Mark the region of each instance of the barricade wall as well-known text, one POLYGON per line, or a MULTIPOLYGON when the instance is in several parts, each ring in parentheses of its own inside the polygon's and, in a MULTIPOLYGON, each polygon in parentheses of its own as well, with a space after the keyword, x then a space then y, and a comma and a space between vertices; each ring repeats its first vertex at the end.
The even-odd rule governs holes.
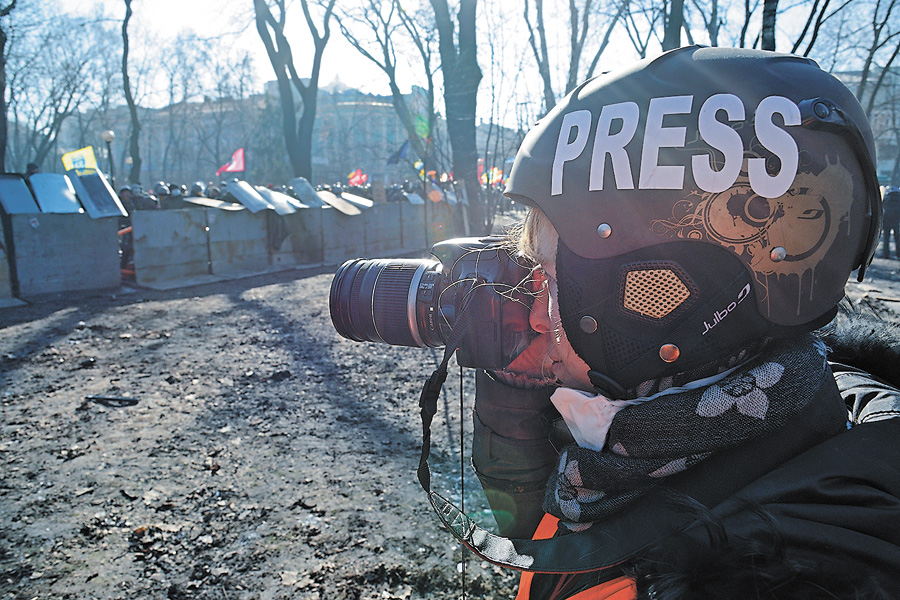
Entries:
MULTIPOLYGON (((168 210, 141 210, 133 212, 132 217, 134 244, 134 260, 137 283, 141 285, 155 285, 208 275, 210 271, 207 231, 207 211, 202 208, 168 210)), ((216 211, 221 215, 227 211, 216 211)))
POLYGON ((425 210, 425 205, 416 205, 405 203, 401 203, 401 219, 403 239, 402 247, 406 250, 431 248, 427 245, 426 233, 425 210))
MULTIPOLYGON (((383 202, 350 217, 331 207, 302 209, 293 214, 281 216, 273 212, 228 211, 202 207, 170 210, 134 211, 132 219, 136 284, 163 289, 180 285, 255 274, 286 267, 336 265, 352 258, 394 257, 428 250, 435 242, 459 235, 459 207, 441 203, 413 204, 383 202)), ((118 218, 91 219, 87 214, 37 214, 33 215, 10 215, 7 229, 16 250, 15 265, 10 266, 5 252, 0 247, 0 301, 10 298, 15 290, 18 296, 115 287, 121 283, 117 234, 118 218)))
POLYGON ((283 217, 284 222, 288 229, 290 248, 296 265, 319 265, 324 262, 323 245, 323 216, 325 211, 319 208, 308 208, 299 210, 294 214, 283 217))
POLYGON ((323 259, 325 264, 339 264, 350 258, 362 257, 366 255, 367 240, 366 221, 364 215, 348 216, 332 208, 322 208, 323 228, 323 259))
POLYGON ((212 274, 219 276, 236 276, 269 270, 270 262, 268 227, 268 219, 278 216, 272 211, 264 211, 254 214, 247 211, 223 211, 208 209, 209 227, 209 252, 212 274))
POLYGON ((363 212, 367 237, 365 251, 367 256, 380 257, 401 252, 404 247, 404 240, 401 216, 401 205, 397 203, 390 204, 378 204, 363 212))
POLYGON ((4 304, 13 297, 12 282, 9 264, 9 259, 7 251, 8 245, 3 227, 0 227, 0 242, 3 242, 0 246, 0 305, 4 304))
POLYGON ((426 243, 428 248, 439 242, 461 235, 455 232, 463 230, 457 226, 456 218, 459 213, 458 205, 454 206, 444 202, 426 202, 426 218, 428 225, 426 231, 427 238, 426 243))
POLYGON ((70 291, 81 291, 116 287, 120 285, 121 279, 118 251, 118 219, 114 217, 94 219, 85 214, 10 214, 15 252, 15 270, 18 283, 18 294, 23 297, 70 291))

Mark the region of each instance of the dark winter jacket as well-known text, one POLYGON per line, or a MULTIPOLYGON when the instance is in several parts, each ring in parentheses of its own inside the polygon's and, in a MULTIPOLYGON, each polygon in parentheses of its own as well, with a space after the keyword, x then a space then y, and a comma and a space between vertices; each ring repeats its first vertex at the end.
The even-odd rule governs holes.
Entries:
POLYGON ((884 196, 883 203, 883 218, 885 223, 894 224, 900 219, 900 191, 891 191, 884 196))
MULTIPOLYGON (((822 334, 829 347, 834 375, 816 392, 820 401, 811 403, 789 424, 770 435, 712 457, 668 480, 666 486, 581 533, 559 531, 547 553, 551 565, 568 563, 585 574, 534 574, 529 593, 520 592, 520 598, 544 599, 629 597, 624 590, 617 597, 595 591, 597 584, 624 576, 637 582, 637 597, 662 599, 823 598, 891 598, 900 590, 900 418, 900 392, 886 382, 900 384, 900 327, 874 319, 844 314, 822 334)), ((487 488, 497 487, 503 473, 492 471, 490 459, 482 452, 474 462, 487 488)), ((482 395, 482 414, 489 414, 482 395)))

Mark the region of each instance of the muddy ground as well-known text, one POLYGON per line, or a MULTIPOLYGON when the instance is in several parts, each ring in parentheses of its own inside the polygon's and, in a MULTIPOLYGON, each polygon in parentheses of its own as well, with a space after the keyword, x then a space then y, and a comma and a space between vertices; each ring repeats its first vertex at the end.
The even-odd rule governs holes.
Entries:
MULTIPOLYGON (((421 384, 440 359, 438 351, 353 343, 338 336, 331 325, 327 302, 333 267, 316 271, 294 271, 167 292, 128 288, 67 298, 43 298, 24 307, 0 309, 0 598, 30 599, 207 598, 214 599, 459 599, 464 572, 468 598, 512 597, 516 576, 466 556, 452 538, 440 529, 415 478, 421 437, 417 400, 421 384)), ((435 425, 433 465, 440 474, 434 488, 460 499, 460 413, 470 437, 471 374, 462 377, 466 405, 460 410, 458 369, 453 368, 435 425)), ((894 319, 900 306, 899 262, 877 259, 866 282, 848 286, 848 295, 894 319)), ((466 509, 489 524, 476 479, 466 466, 464 484, 466 509)))

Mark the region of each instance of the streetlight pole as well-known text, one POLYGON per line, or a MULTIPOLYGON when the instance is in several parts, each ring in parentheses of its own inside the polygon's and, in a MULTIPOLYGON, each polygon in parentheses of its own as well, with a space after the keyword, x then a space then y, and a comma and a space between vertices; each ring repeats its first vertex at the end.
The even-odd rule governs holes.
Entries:
POLYGON ((101 133, 101 136, 107 147, 109 165, 110 177, 114 191, 116 188, 114 173, 114 163, 111 151, 111 144, 115 138, 115 132, 112 130, 106 130, 101 133))

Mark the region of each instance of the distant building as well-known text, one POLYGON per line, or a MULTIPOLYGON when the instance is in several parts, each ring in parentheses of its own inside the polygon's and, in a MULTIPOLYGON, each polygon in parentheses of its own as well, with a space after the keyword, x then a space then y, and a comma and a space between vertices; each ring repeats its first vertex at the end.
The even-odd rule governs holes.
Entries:
MULTIPOLYGON (((875 137, 878 178, 882 185, 900 185, 900 68, 891 68, 885 72, 875 71, 869 74, 867 83, 862 92, 861 104, 868 112, 868 117, 875 137), (884 75, 873 100, 871 93, 875 86, 878 78, 884 75)), ((858 96, 862 75, 862 71, 843 71, 832 73, 858 96)))
MULTIPOLYGON (((237 176, 257 184, 283 184, 293 177, 285 151, 276 81, 265 83, 263 92, 243 98, 205 96, 202 101, 181 102, 160 108, 139 108, 141 161, 140 181, 147 189, 156 181, 189 185, 195 181, 214 182, 216 170, 227 162, 236 148, 245 148, 246 173, 228 173, 228 179, 237 176)), ((417 169, 412 166, 419 158, 410 144, 405 157, 394 164, 388 164, 388 158, 402 147, 408 136, 396 113, 391 97, 364 93, 336 81, 319 89, 313 145, 313 184, 347 183, 347 175, 358 168, 367 174, 370 182, 380 181, 388 185, 417 177, 417 169)), ((100 132, 111 128, 117 135, 111 146, 116 182, 119 186, 127 182, 131 167, 129 140, 131 132, 130 116, 126 107, 117 105, 102 112, 95 109, 78 113, 64 122, 54 150, 46 160, 43 169, 50 172, 62 172, 61 154, 90 145, 94 147, 100 167, 108 173, 109 158, 106 145, 100 140, 100 132)), ((495 166, 501 170, 517 149, 523 133, 481 123, 477 130, 478 151, 485 171, 495 166)), ((444 119, 438 118, 432 132, 433 152, 426 169, 442 174, 453 169, 444 119)), ((424 104, 424 90, 414 87, 406 99, 414 112, 424 104)), ((299 111, 302 104, 295 90, 295 101, 299 111)))

